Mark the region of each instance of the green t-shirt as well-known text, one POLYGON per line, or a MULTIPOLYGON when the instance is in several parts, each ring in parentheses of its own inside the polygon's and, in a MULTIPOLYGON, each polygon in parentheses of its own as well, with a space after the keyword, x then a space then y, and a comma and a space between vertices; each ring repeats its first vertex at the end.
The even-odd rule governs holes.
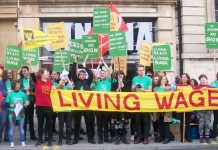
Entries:
POLYGON ((10 93, 12 91, 11 88, 11 81, 6 81, 7 92, 10 93))
POLYGON ((144 90, 148 90, 148 87, 153 85, 152 84, 151 78, 145 75, 146 76, 141 77, 137 76, 133 78, 132 85, 135 85, 140 84, 144 90))
POLYGON ((162 87, 158 87, 157 90, 157 92, 164 92, 164 89, 162 87))
MULTIPOLYGON (((9 103, 10 105, 13 104, 17 102, 22 106, 24 106, 24 103, 29 101, 28 97, 27 96, 24 92, 20 91, 14 92, 16 91, 13 91, 9 93, 6 99, 6 103, 9 103)), ((15 108, 16 107, 10 107, 9 110, 10 111, 14 112, 15 108)), ((18 114, 16 118, 16 120, 20 120, 21 118, 20 114, 18 114)), ((9 119, 12 119, 13 118, 13 114, 9 113, 9 119)), ((24 118, 24 115, 23 116, 24 118)))
POLYGON ((59 82, 52 81, 52 82, 55 88, 56 86, 57 88, 58 83, 59 82))
POLYGON ((23 85, 25 89, 27 87, 29 83, 29 79, 27 78, 23 78, 23 85))
POLYGON ((97 90, 96 89, 96 85, 95 82, 92 82, 90 86, 90 87, 92 90, 93 91, 97 90))
POLYGON ((218 88, 218 81, 216 81, 216 84, 213 80, 211 83, 211 87, 216 88, 218 88))
POLYGON ((105 91, 110 92, 111 90, 111 79, 107 78, 103 80, 98 80, 96 84, 96 91, 105 91))

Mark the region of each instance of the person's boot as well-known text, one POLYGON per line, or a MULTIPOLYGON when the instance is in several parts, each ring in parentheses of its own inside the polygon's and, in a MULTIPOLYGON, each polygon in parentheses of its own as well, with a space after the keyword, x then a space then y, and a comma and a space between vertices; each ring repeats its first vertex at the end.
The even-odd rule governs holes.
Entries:
POLYGON ((59 146, 62 146, 62 134, 59 134, 59 138, 58 143, 59 146))
POLYGON ((121 144, 120 143, 119 136, 120 135, 116 134, 115 139, 115 145, 121 144))
POLYGON ((129 141, 127 139, 127 133, 124 133, 123 138, 123 143, 125 144, 129 144, 129 141))
POLYGON ((170 142, 169 138, 166 138, 163 142, 162 144, 166 144, 170 143, 170 142))
POLYGON ((73 144, 71 138, 71 132, 70 131, 72 130, 68 129, 66 131, 66 144, 68 145, 72 145, 73 144))

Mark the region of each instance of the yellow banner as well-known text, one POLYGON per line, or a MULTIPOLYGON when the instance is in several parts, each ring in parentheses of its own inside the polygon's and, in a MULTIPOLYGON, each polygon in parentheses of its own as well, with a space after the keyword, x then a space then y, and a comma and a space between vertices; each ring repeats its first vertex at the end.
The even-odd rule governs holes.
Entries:
POLYGON ((22 30, 22 34, 23 48, 24 50, 28 50, 36 48, 41 47, 50 43, 57 40, 55 37, 49 36, 45 33, 37 29, 31 28, 23 28, 22 30))
POLYGON ((47 30, 49 35, 54 36, 55 36, 59 39, 57 40, 52 42, 51 45, 52 50, 60 49, 61 48, 65 48, 67 45, 68 44, 67 39, 67 34, 66 34, 64 22, 59 22, 61 23, 57 23, 50 25, 48 25, 47 30))
POLYGON ((110 15, 111 15, 110 18, 111 16, 110 25, 110 30, 113 31, 118 31, 119 30, 118 17, 116 12, 112 12, 111 10, 110 15))
POLYGON ((126 76, 127 74, 127 57, 125 56, 121 56, 120 58, 119 56, 119 60, 118 62, 118 57, 114 57, 114 71, 119 71, 120 70, 124 72, 126 76))
POLYGON ((142 42, 140 46, 140 64, 147 66, 151 66, 151 55, 152 43, 150 43, 142 42))
POLYGON ((213 110, 218 109, 218 89, 207 89, 203 90, 188 91, 168 92, 134 92, 103 92, 85 91, 63 90, 52 90, 51 95, 52 104, 54 111, 75 110, 85 110, 102 111, 106 111, 115 112, 113 111, 122 112, 170 112, 174 111, 181 112, 186 112, 200 110, 213 110))

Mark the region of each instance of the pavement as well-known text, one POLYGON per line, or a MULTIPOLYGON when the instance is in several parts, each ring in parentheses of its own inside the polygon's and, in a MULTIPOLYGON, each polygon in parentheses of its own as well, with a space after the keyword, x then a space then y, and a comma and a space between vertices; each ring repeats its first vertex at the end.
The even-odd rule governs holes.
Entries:
MULTIPOLYGON (((53 146, 49 147, 46 146, 47 143, 43 144, 42 146, 36 147, 35 146, 36 141, 30 141, 28 134, 30 133, 27 130, 27 134, 26 147, 22 147, 19 141, 19 131, 17 125, 14 132, 15 147, 10 149, 9 144, 9 143, 1 141, 0 146, 0 150, 52 150, 218 150, 218 141, 211 139, 211 144, 207 144, 205 143, 203 144, 199 143, 199 140, 195 140, 194 139, 192 143, 181 143, 177 141, 174 141, 167 144, 155 143, 154 143, 152 137, 149 141, 151 142, 147 145, 143 145, 142 143, 138 144, 133 144, 133 141, 130 141, 130 135, 128 136, 130 144, 122 144, 116 145, 113 143, 107 144, 109 143, 99 144, 91 144, 87 143, 87 139, 86 135, 81 135, 83 138, 83 140, 80 140, 78 144, 74 145, 70 145, 70 146, 65 144, 65 140, 64 138, 62 147, 57 145, 58 139, 58 134, 54 133, 53 138, 55 141, 52 142, 53 146)), ((37 122, 35 117, 35 130, 37 134, 37 122)), ((95 141, 97 142, 98 141, 97 132, 95 135, 95 141)), ((83 122, 83 127, 84 125, 84 119, 83 122)))

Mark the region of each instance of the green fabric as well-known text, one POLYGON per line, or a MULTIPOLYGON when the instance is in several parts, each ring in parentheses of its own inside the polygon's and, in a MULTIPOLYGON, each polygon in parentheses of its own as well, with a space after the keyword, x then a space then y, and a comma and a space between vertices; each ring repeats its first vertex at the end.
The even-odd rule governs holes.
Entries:
MULTIPOLYGON (((150 77, 146 76, 141 77, 137 76, 133 78, 132 85, 135 85, 140 84, 144 90, 148 90, 148 87, 151 86, 152 86, 152 82, 150 77)), ((137 89, 136 90, 137 92, 137 89)))
POLYGON ((96 84, 96 91, 105 91, 110 92, 111 90, 111 79, 107 78, 103 80, 98 80, 96 84))
POLYGON ((54 81, 52 81, 52 82, 55 88, 56 86, 57 88, 58 83, 54 81))
POLYGON ((27 82, 29 82, 28 79, 29 78, 23 78, 23 85, 25 89, 27 87, 29 83, 27 82))
POLYGON ((162 87, 158 87, 157 92, 164 92, 164 89, 162 87))
MULTIPOLYGON (((9 103, 10 105, 15 103, 17 102, 23 106, 24 106, 25 101, 26 102, 29 102, 29 100, 27 96, 24 92, 20 91, 17 92, 13 91, 10 93, 9 93, 6 99, 6 103, 9 103)), ((9 109, 10 111, 14 111, 15 107, 10 107, 9 109)), ((19 114, 16 118, 16 120, 20 120, 21 118, 21 117, 19 114)), ((12 119, 13 117, 13 115, 11 114, 9 114, 9 119, 12 119)), ((23 116, 24 118, 24 115, 23 116)))
POLYGON ((80 89, 82 91, 84 91, 83 86, 81 86, 80 89))
POLYGON ((7 90, 10 91, 11 89, 11 81, 6 81, 7 90))
POLYGON ((92 82, 90 86, 90 87, 92 90, 96 90, 96 86, 95 82, 92 82))
POLYGON ((212 81, 211 83, 211 87, 216 88, 218 88, 218 82, 217 80, 215 84, 215 81, 212 81))

